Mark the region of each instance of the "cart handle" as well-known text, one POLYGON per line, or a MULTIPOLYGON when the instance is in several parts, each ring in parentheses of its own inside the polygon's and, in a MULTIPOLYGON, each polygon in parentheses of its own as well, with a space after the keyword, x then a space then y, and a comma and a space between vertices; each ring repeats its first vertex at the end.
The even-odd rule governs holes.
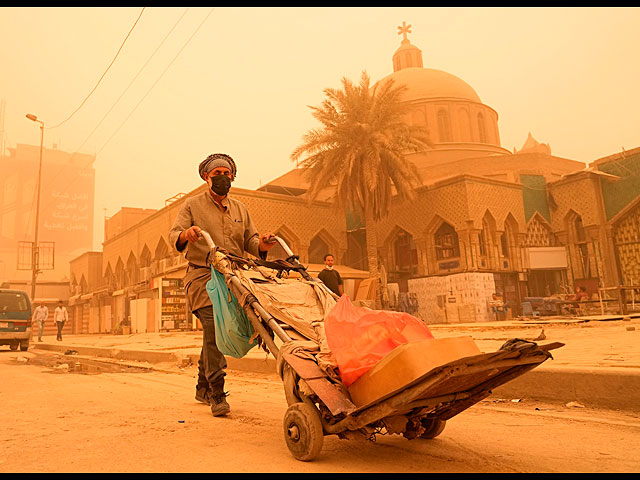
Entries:
POLYGON ((211 250, 214 250, 216 246, 212 238, 208 232, 204 230, 200 229, 200 236, 204 238, 211 250))
MULTIPOLYGON (((312 277, 308 273, 305 267, 299 263, 299 257, 293 253, 285 241, 281 237, 274 235, 269 238, 269 243, 273 243, 277 242, 283 249, 288 256, 286 260, 295 266, 295 270, 299 272, 306 281, 313 281, 312 277)), ((212 252, 215 250, 216 246, 210 234, 204 230, 200 230, 201 237, 205 239, 212 252)))
POLYGON ((288 258, 292 257, 296 256, 295 255, 291 250, 285 241, 280 237, 276 235, 274 235, 266 242, 269 243, 276 243, 276 242, 280 245, 287 255, 288 258))
MULTIPOLYGON (((288 256, 291 257, 295 256, 285 241, 280 237, 276 235, 272 235, 266 243, 279 243, 280 245, 288 256)), ((200 230, 200 234, 205 240, 212 251, 216 246, 211 236, 208 232, 204 230, 200 230)))

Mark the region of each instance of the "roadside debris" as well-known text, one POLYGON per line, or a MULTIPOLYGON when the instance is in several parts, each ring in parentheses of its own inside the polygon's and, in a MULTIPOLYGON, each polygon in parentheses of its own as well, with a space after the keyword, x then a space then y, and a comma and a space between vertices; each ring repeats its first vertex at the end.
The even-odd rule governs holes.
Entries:
POLYGON ((188 367, 192 365, 192 361, 190 357, 186 356, 188 357, 183 357, 179 363, 176 365, 180 368, 184 368, 188 367))
POLYGON ((568 402, 565 406, 569 408, 584 408, 586 407, 582 404, 578 402, 574 401, 570 402, 568 402))
POLYGON ((544 329, 542 329, 542 330, 538 337, 533 340, 536 341, 545 340, 547 338, 544 332, 544 329))

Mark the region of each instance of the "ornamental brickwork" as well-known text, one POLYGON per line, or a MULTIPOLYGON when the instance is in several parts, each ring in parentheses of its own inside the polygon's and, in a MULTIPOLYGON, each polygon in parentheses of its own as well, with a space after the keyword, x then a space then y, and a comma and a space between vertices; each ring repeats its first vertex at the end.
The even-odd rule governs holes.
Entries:
POLYGON ((640 199, 625 210, 622 214, 613 224, 613 240, 616 252, 619 262, 620 274, 623 284, 628 285, 640 285, 640 199))

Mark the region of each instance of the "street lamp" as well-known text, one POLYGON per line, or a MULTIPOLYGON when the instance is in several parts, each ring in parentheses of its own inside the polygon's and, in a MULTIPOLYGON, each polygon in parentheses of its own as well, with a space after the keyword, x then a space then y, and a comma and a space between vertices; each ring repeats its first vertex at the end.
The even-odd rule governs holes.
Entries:
POLYGON ((32 252, 32 276, 31 301, 34 303, 35 299, 36 281, 38 273, 39 261, 38 238, 39 226, 40 194, 43 151, 44 129, 44 122, 38 119, 36 115, 28 114, 25 117, 35 122, 40 123, 41 135, 40 149, 39 168, 38 172, 37 193, 35 228, 35 237, 32 252))

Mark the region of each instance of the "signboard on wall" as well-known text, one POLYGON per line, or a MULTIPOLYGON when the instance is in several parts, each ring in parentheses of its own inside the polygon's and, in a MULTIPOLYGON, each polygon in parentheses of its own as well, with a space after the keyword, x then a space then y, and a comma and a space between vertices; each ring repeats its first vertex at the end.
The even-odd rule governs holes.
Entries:
POLYGON ((523 249, 524 263, 525 267, 532 270, 541 269, 564 269, 568 268, 566 248, 562 246, 560 247, 532 247, 523 249))

